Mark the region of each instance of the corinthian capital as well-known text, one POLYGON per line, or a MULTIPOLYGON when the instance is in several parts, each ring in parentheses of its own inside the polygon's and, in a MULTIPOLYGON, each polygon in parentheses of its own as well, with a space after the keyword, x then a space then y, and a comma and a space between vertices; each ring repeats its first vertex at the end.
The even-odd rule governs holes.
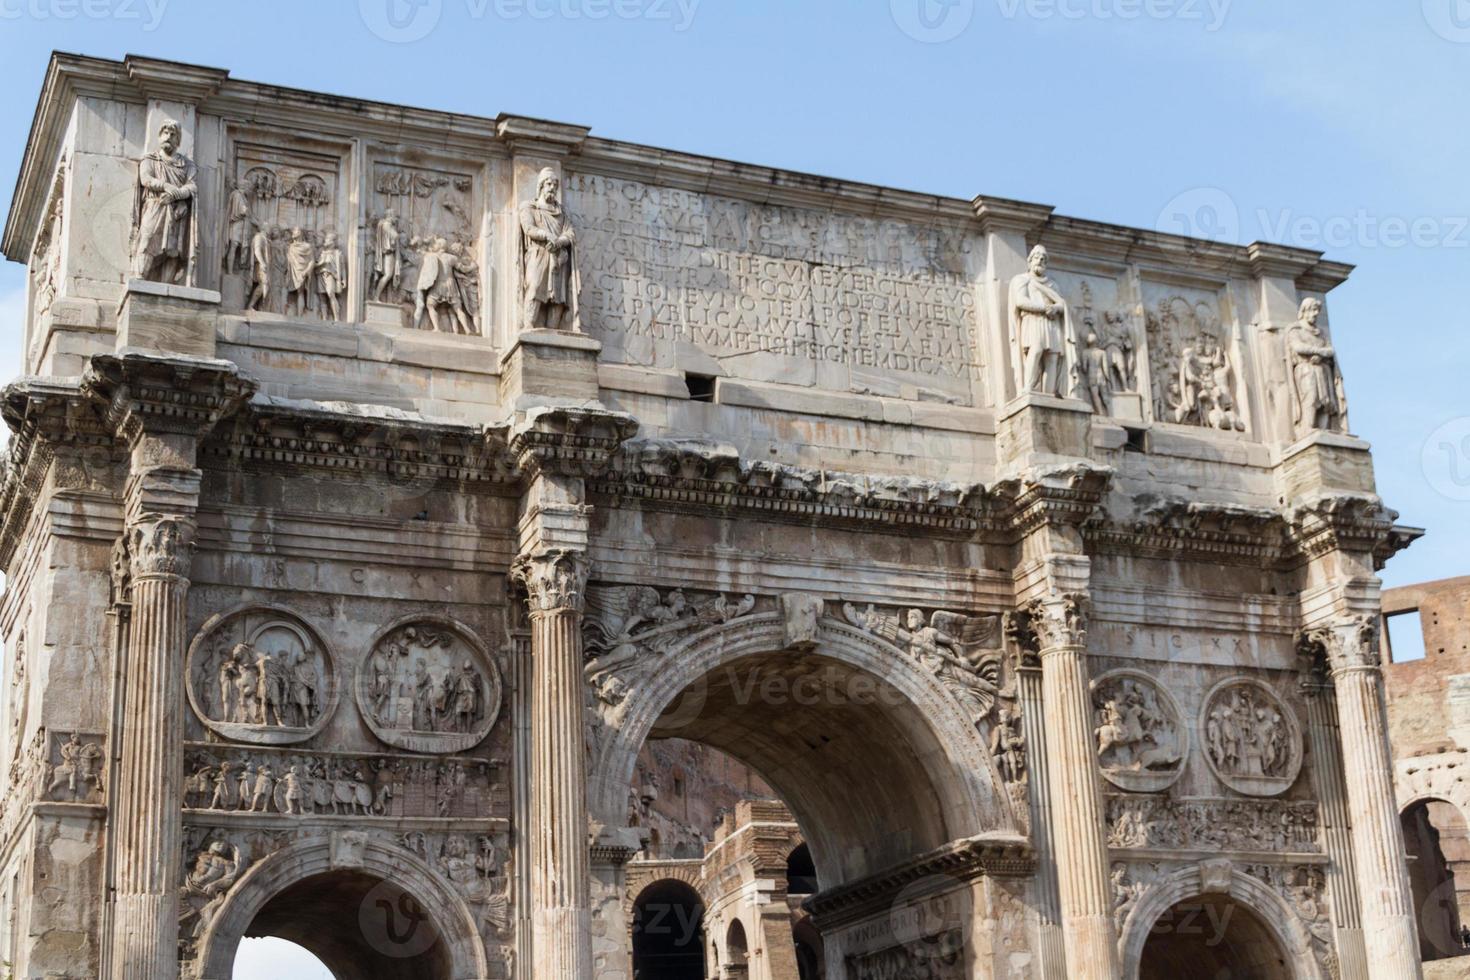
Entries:
POLYGON ((1051 593, 1033 601, 1025 607, 1031 629, 1035 633, 1038 650, 1043 653, 1056 648, 1085 646, 1088 608, 1088 599, 1084 593, 1067 592, 1063 593, 1051 593))
POLYGON ((130 560, 130 576, 132 580, 150 576, 169 576, 188 577, 194 548, 195 524, 191 519, 175 516, 145 515, 129 527, 127 534, 127 550, 130 560))
POLYGON ((1355 615, 1307 629, 1303 635, 1301 646, 1320 650, 1330 671, 1334 673, 1354 669, 1378 668, 1381 663, 1378 617, 1368 615, 1355 615))
POLYGON ((566 549, 548 549, 537 553, 517 557, 511 568, 512 578, 526 589, 530 611, 534 613, 566 610, 579 613, 583 610, 585 587, 590 571, 590 562, 583 552, 566 549))

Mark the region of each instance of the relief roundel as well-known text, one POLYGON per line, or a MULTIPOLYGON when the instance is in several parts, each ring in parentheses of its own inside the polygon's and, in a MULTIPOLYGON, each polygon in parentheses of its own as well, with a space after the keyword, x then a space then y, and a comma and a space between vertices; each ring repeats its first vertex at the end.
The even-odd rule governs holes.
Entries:
POLYGON ((1180 709, 1174 698, 1148 675, 1138 671, 1124 669, 1112 671, 1097 678, 1091 685, 1096 753, 1102 775, 1119 788, 1135 792, 1154 792, 1163 790, 1179 779, 1188 753, 1189 734, 1180 709))
POLYGON ((413 619, 400 621, 379 635, 357 673, 356 696, 361 714, 375 734, 388 744, 415 752, 446 753, 465 751, 481 742, 493 728, 501 708, 502 680, 494 661, 468 629, 451 621, 413 619))
POLYGON ((1296 780, 1303 762, 1303 736, 1293 712, 1268 685, 1255 679, 1242 677, 1223 681, 1208 692, 1204 700, 1199 724, 1207 761, 1218 778, 1232 789, 1249 796, 1276 796, 1286 791, 1296 780))
POLYGON ((335 656, 319 635, 300 618, 283 608, 254 605, 210 618, 191 645, 186 662, 187 694, 193 710, 208 728, 227 739, 264 744, 291 744, 308 740, 323 728, 337 706, 339 687, 335 656))

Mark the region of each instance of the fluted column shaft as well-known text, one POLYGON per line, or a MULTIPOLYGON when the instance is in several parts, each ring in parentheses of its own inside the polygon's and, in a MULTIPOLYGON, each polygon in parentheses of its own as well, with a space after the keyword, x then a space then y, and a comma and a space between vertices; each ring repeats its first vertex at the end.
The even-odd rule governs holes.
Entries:
POLYGON ((1327 873, 1342 980, 1368 980, 1369 975, 1363 943, 1355 860, 1353 852, 1336 703, 1331 684, 1315 677, 1302 682, 1308 713, 1314 787, 1319 804, 1325 850, 1331 860, 1327 873))
POLYGON ((1054 845, 1063 932, 1067 951, 1068 976, 1074 980, 1118 980, 1119 972, 1102 798, 1095 758, 1085 652, 1081 646, 1069 644, 1042 648, 1044 720, 1047 731, 1047 775, 1051 798, 1065 803, 1052 809, 1054 845))
POLYGON ((1040 942, 1041 980, 1065 980, 1067 975, 1062 933, 1059 923, 1059 899, 1055 852, 1052 836, 1052 812, 1046 726, 1044 718, 1044 690, 1043 671, 1038 664, 1022 664, 1017 669, 1023 731, 1027 756, 1029 810, 1032 838, 1038 861, 1036 877, 1040 942))
POLYGON ((128 642, 129 664, 122 678, 123 712, 116 796, 112 806, 115 888, 111 974, 117 980, 164 980, 178 975, 178 887, 181 874, 182 811, 180 807, 184 736, 183 689, 188 571, 194 531, 193 519, 177 515, 144 514, 130 521, 127 533, 132 555, 131 617, 128 642))
POLYGON ((1415 910, 1407 874, 1406 854, 1394 791, 1382 674, 1378 661, 1376 630, 1366 621, 1319 631, 1327 647, 1339 714, 1343 766, 1351 775, 1346 784, 1369 976, 1377 980, 1412 980, 1421 976, 1415 910))
POLYGON ((556 552, 519 559, 516 572, 529 594, 531 629, 531 760, 532 862, 531 875, 533 976, 550 980, 593 980, 591 929, 591 882, 581 635, 582 594, 587 572, 586 560, 577 552, 556 552))

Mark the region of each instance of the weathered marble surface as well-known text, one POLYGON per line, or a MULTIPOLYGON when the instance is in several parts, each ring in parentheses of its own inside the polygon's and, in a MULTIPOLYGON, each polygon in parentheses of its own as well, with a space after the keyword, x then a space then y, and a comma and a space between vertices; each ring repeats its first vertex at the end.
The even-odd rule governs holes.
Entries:
POLYGON ((623 144, 544 120, 460 116, 267 88, 194 65, 56 57, 2 242, 5 256, 30 266, 24 378, 0 402, 13 436, 0 494, 9 791, 0 810, 0 954, 25 975, 221 978, 247 929, 314 943, 344 969, 467 978, 628 976, 626 863, 641 847, 627 799, 645 741, 677 735, 737 754, 784 798, 812 849, 822 890, 809 906, 833 977, 1123 977, 1159 951, 1150 928, 1183 902, 1230 900, 1269 925, 1263 941, 1296 977, 1417 975, 1375 661, 1362 631, 1378 609, 1377 567, 1415 538, 1376 495, 1368 446, 1347 434, 1343 405, 1291 398, 1290 378, 1331 384, 1324 298, 1350 269, 1298 249, 1195 242, 1056 215, 1042 204, 932 197, 623 144), (195 170, 186 282, 134 265, 131 217, 138 172, 167 119, 195 170), (1049 388, 1030 390, 1012 334, 1013 286, 1040 245, 1059 334, 1049 388), (411 899, 434 927, 431 941, 364 914, 411 899))

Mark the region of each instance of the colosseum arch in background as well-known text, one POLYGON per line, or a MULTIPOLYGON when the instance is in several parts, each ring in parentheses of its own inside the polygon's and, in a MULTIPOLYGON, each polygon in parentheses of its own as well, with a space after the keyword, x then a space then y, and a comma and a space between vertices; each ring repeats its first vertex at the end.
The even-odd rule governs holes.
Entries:
MULTIPOLYGON (((48 69, 2 244, 29 268, 24 371, 0 404, 13 436, 0 496, 8 795, 0 812, 0 954, 22 975, 220 978, 237 938, 309 898, 340 914, 328 954, 383 942, 399 976, 626 980, 630 968, 628 867, 645 843, 628 811, 635 757, 647 739, 681 736, 739 755, 783 794, 814 857, 819 891, 805 901, 832 980, 895 976, 1116 979, 1142 961, 1141 926, 1194 894, 1229 897, 1276 937, 1290 977, 1413 978, 1420 970, 1382 710, 1376 569, 1415 537, 1376 496, 1369 447, 1351 435, 1326 299, 1351 270, 1316 253, 1262 243, 1238 247, 1060 216, 1043 204, 916 194, 620 143, 559 122, 407 109, 244 82, 218 69, 134 57, 118 62, 57 54, 48 69), (412 961, 405 911, 432 925, 440 953, 412 961), (400 893, 373 894, 392 868, 400 893)), ((747 923, 748 977, 776 980, 755 922, 747 923)))

